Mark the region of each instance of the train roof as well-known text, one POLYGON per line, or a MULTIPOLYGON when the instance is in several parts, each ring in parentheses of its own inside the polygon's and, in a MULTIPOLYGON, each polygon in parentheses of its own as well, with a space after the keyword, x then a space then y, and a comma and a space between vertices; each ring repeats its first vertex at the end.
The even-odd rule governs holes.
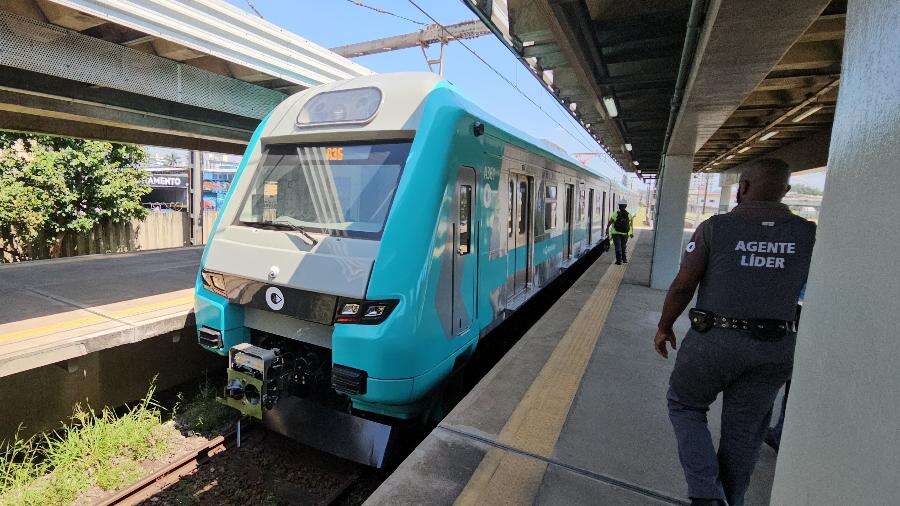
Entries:
POLYGON ((301 135, 308 139, 311 134, 320 134, 324 137, 334 133, 352 131, 358 133, 361 139, 377 139, 386 132, 414 131, 418 129, 424 106, 430 94, 437 89, 445 88, 458 97, 464 109, 490 126, 506 134, 511 141, 538 153, 564 163, 593 176, 609 179, 588 169, 578 161, 563 150, 537 139, 492 115, 470 100, 454 85, 441 77, 429 72, 398 72, 372 75, 334 82, 310 88, 291 96, 276 107, 263 134, 263 138, 287 140, 298 135, 297 119, 305 106, 313 97, 327 92, 368 88, 377 88, 382 93, 380 106, 374 117, 367 123, 354 125, 336 124, 302 127, 301 135))

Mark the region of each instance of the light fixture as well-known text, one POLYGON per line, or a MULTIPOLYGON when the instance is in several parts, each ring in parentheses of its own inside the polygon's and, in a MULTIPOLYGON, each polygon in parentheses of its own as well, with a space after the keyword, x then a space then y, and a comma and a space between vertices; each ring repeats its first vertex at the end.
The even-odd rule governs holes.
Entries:
POLYGON ((632 151, 633 147, 632 146, 630 143, 626 143, 625 146, 626 150, 628 151, 632 151))
POLYGON ((738 153, 743 153, 750 150, 751 148, 751 146, 746 146, 738 150, 738 153))
POLYGON ((715 166, 719 165, 719 162, 714 162, 713 165, 715 166))
POLYGON ((759 139, 760 141, 764 141, 769 139, 773 137, 779 133, 779 131, 775 130, 774 130, 762 135, 759 139))
POLYGON ((825 106, 819 105, 811 108, 802 113, 794 118, 792 122, 796 123, 801 121, 821 110, 825 106))
POLYGON ((637 166, 639 165, 639 161, 635 160, 634 159, 633 163, 636 167, 637 166))
POLYGON ((606 109, 610 118, 615 118, 618 114, 617 108, 614 99, 611 97, 604 97, 603 102, 606 109))
POLYGON ((569 104, 568 108, 569 108, 571 112, 575 112, 577 108, 577 103, 575 102, 573 102, 569 104))
POLYGON ((734 158, 734 156, 736 155, 732 154, 730 155, 729 155, 724 159, 729 160, 733 158, 734 158))

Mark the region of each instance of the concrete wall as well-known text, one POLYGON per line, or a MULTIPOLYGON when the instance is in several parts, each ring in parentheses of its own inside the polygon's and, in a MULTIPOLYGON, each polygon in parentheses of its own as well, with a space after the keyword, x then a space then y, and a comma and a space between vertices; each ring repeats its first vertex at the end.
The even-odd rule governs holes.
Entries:
POLYGON ((832 504, 877 505, 897 504, 900 493, 900 342, 896 317, 900 311, 900 266, 896 259, 900 245, 900 85, 900 3, 895 0, 850 0, 848 10, 841 85, 829 152, 828 169, 817 240, 795 356, 795 366, 772 497, 774 505, 809 505, 832 504), (863 212, 858 203, 869 202, 877 212, 863 212))
POLYGON ((97 409, 107 406, 118 406, 143 398, 155 376, 158 393, 207 373, 222 372, 225 367, 224 358, 204 350, 197 344, 192 324, 185 330, 159 336, 135 343, 96 352, 74 360, 46 366, 5 377, 0 380, 0 444, 13 435, 21 423, 20 437, 59 427, 68 420, 76 403, 82 403, 97 409))
MULTIPOLYGON (((189 213, 175 211, 170 212, 150 212, 144 220, 134 220, 130 223, 118 224, 100 224, 88 233, 67 235, 63 240, 60 256, 64 257, 81 255, 137 251, 187 246, 191 244, 191 226, 189 213)), ((46 248, 36 248, 28 254, 34 259, 50 258, 49 252, 46 248)), ((7 262, 12 260, 7 254, 0 261, 7 262)))

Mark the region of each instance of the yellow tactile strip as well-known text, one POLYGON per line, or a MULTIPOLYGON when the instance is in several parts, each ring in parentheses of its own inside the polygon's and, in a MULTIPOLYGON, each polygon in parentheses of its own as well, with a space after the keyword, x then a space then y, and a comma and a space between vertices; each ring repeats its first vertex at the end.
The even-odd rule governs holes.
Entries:
MULTIPOLYGON (((4 343, 22 340, 30 338, 74 330, 102 323, 135 316, 155 311, 193 304, 193 298, 192 289, 169 293, 160 300, 159 296, 145 298, 148 302, 140 303, 140 299, 130 303, 134 304, 120 309, 106 310, 110 305, 87 309, 93 311, 86 315, 81 311, 72 311, 73 315, 78 314, 83 315, 41 325, 34 326, 0 334, 0 343, 4 343)), ((16 322, 22 324, 27 322, 16 322)), ((118 303, 114 305, 122 305, 118 303)))
MULTIPOLYGON (((611 265, 556 347, 498 435, 497 443, 531 454, 550 459, 557 441, 624 274, 627 265, 611 265)), ((491 504, 532 504, 547 468, 547 462, 492 447, 486 454, 455 502, 460 505, 491 504)), ((629 257, 638 241, 632 240, 629 247, 629 257)))

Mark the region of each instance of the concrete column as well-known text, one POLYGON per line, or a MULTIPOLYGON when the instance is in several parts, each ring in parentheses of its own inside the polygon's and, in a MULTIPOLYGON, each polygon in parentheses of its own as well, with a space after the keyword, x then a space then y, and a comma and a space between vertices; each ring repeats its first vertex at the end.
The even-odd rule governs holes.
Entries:
POLYGON ((900 158, 900 86, 900 3, 895 0, 853 0, 848 2, 841 82, 830 145, 828 171, 818 233, 795 357, 795 365, 772 497, 773 505, 853 504, 858 505, 895 504, 900 496, 900 439, 900 344, 896 320, 900 307, 900 266, 896 259, 900 246, 900 234, 896 233, 900 217, 900 170, 897 165, 900 158))
POLYGON ((690 180, 692 172, 692 156, 666 156, 658 191, 652 266, 651 267, 651 287, 666 290, 676 274, 680 263, 684 231, 684 224, 690 180))
POLYGON ((727 213, 729 210, 729 204, 731 197, 732 189, 732 185, 728 184, 722 184, 720 193, 719 202, 719 206, 718 213, 721 214, 727 213))
POLYGON ((202 155, 201 151, 195 150, 191 152, 192 165, 191 163, 190 190, 190 213, 192 229, 191 228, 192 245, 198 245, 203 244, 203 233, 202 184, 202 155))

